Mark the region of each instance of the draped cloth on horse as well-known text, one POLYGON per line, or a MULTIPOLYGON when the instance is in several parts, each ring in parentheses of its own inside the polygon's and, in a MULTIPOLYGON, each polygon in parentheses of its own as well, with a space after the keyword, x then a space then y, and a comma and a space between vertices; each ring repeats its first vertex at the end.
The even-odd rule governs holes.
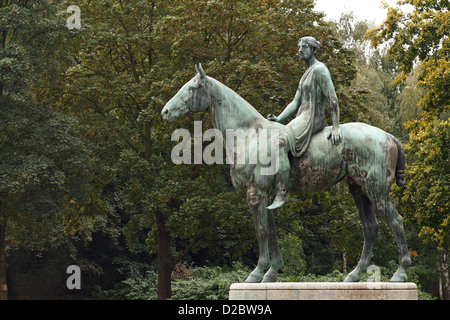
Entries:
POLYGON ((306 71, 300 80, 298 89, 301 93, 301 104, 297 112, 296 118, 285 126, 287 141, 291 153, 296 157, 300 157, 307 150, 312 135, 322 130, 326 125, 325 112, 325 108, 330 98, 336 98, 335 90, 327 67, 322 63, 318 61, 306 71))

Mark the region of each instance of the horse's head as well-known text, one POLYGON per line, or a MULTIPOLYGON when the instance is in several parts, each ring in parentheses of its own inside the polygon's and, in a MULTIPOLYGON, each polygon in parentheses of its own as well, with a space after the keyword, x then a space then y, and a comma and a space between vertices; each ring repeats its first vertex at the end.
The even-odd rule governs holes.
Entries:
POLYGON ((202 68, 201 64, 195 66, 196 72, 196 76, 183 86, 173 98, 166 104, 161 113, 164 120, 169 121, 173 121, 183 116, 206 110, 211 106, 211 97, 208 86, 208 78, 202 68))

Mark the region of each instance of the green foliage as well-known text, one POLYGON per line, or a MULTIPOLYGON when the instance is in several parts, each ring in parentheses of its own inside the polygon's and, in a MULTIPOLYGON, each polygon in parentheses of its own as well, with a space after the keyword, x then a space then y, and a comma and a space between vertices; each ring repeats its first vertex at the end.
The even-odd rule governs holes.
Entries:
POLYGON ((233 283, 243 282, 248 275, 251 269, 245 268, 241 263, 235 263, 232 269, 228 269, 219 267, 208 267, 192 268, 192 276, 187 279, 175 281, 173 287, 173 299, 180 300, 227 300, 228 298, 230 285, 233 283))
POLYGON ((419 78, 422 72, 422 68, 420 62, 405 80, 405 86, 402 91, 397 98, 396 108, 397 110, 397 114, 398 132, 401 132, 397 136, 403 141, 409 140, 409 136, 407 131, 405 127, 405 124, 418 118, 418 110, 421 99, 422 100, 424 93, 424 89, 420 86, 419 82, 419 78))
POLYGON ((419 1, 405 0, 400 4, 412 4, 416 9, 412 13, 404 14, 399 7, 389 8, 387 18, 380 28, 370 30, 367 35, 375 46, 380 44, 384 41, 393 40, 387 52, 387 58, 398 63, 401 74, 397 77, 397 82, 403 81, 413 69, 417 61, 422 61, 422 72, 419 82, 425 90, 425 95, 421 102, 421 111, 440 116, 442 112, 448 115, 449 105, 448 87, 450 82, 448 70, 449 66, 448 55, 449 41, 448 36, 450 25, 450 16, 448 10, 448 1, 437 2, 433 1, 419 1))
MULTIPOLYGON (((179 300, 228 300, 229 288, 232 283, 242 282, 251 270, 239 263, 235 263, 232 268, 212 267, 189 267, 185 264, 178 264, 173 273, 173 292, 172 299, 179 300)), ((99 299, 157 300, 157 275, 155 271, 138 264, 135 263, 131 264, 127 264, 123 271, 126 275, 126 279, 115 286, 113 290, 103 290, 99 289, 93 296, 99 299)))
POLYGON ((282 269, 283 274, 303 274, 306 270, 307 266, 303 249, 302 244, 301 238, 291 233, 281 232, 279 238, 279 243, 282 256, 284 260, 284 265, 282 269))
POLYGON ((449 18, 448 5, 448 1, 439 1, 427 0, 423 1, 406 0, 400 1, 400 5, 405 4, 413 5, 416 10, 406 14, 402 12, 401 7, 388 8, 388 13, 384 22, 380 28, 371 30, 366 37, 371 39, 373 45, 378 45, 384 41, 393 39, 388 51, 388 57, 397 61, 401 64, 400 69, 403 77, 412 70, 416 59, 423 61, 430 61, 444 57, 449 43, 448 34, 450 25, 448 24, 449 18))
MULTIPOLYGON (((1 161, 0 176, 0 212, 2 218, 0 222, 0 257, 16 249, 29 250, 38 254, 62 246, 66 240, 70 242, 77 230, 81 232, 76 236, 82 238, 88 237, 92 226, 89 221, 99 210, 99 197, 93 183, 97 175, 93 170, 98 169, 94 154, 96 147, 85 138, 82 126, 72 115, 59 113, 47 105, 37 102, 34 89, 40 87, 55 71, 60 62, 52 57, 63 26, 62 21, 56 18, 56 8, 45 1, 30 1, 26 2, 2 1, 0 8, 0 106, 0 157, 1 161), (73 225, 79 225, 78 230, 72 229, 73 225)), ((5 261, 1 258, 0 279, 5 276, 5 261)))
POLYGON ((450 240, 448 236, 450 233, 449 224, 450 200, 449 196, 450 192, 450 175, 449 158, 450 124, 448 120, 444 121, 434 118, 418 121, 410 122, 407 127, 410 132, 411 139, 407 146, 406 152, 413 157, 413 162, 408 166, 407 177, 409 184, 408 188, 402 193, 402 201, 410 218, 416 220, 421 227, 420 234, 424 239, 436 241, 441 249, 449 250, 450 246, 450 240))
POLYGON ((56 7, 47 1, 35 0, 22 2, 22 1, 5 0, 0 3, 0 94, 10 94, 22 99, 28 94, 30 89, 29 85, 49 76, 55 72, 55 66, 59 65, 58 55, 53 56, 51 60, 46 54, 49 50, 55 49, 55 40, 60 36, 64 26, 64 20, 56 18, 56 7))
POLYGON ((116 269, 122 276, 122 280, 116 282, 107 289, 97 285, 93 291, 91 297, 95 299, 108 300, 155 300, 157 296, 157 274, 152 266, 139 261, 128 259, 123 256, 119 256, 112 259, 111 262, 116 269))

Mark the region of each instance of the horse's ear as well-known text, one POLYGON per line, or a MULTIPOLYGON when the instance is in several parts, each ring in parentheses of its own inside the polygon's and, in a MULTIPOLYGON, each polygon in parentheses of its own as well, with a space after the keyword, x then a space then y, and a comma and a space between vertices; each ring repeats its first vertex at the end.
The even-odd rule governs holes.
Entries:
POLYGON ((204 79, 206 78, 206 74, 201 65, 201 63, 199 63, 197 68, 197 66, 196 65, 196 69, 198 73, 199 73, 201 78, 204 79))
POLYGON ((196 64, 195 67, 195 73, 198 74, 199 72, 199 71, 196 64))

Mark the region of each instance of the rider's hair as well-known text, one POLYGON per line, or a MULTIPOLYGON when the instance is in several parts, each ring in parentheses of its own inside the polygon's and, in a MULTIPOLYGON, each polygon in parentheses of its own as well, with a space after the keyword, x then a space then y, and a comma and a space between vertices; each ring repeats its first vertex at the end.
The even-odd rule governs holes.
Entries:
POLYGON ((313 48, 314 48, 315 53, 317 54, 321 46, 320 42, 315 39, 314 37, 309 36, 301 38, 298 42, 298 44, 299 46, 301 41, 305 41, 307 44, 313 48))

